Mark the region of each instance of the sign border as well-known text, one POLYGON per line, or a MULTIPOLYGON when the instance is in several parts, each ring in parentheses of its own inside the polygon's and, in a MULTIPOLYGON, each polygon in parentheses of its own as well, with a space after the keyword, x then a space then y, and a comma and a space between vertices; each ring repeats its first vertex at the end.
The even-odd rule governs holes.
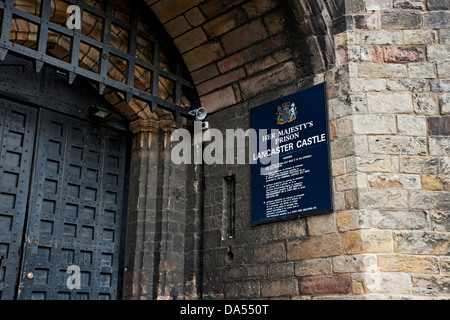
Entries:
POLYGON ((290 216, 268 219, 261 221, 256 221, 255 223, 253 208, 254 210, 253 187, 253 173, 255 169, 255 164, 251 164, 251 178, 252 176, 251 191, 251 226, 254 227, 271 223, 278 222, 301 219, 302 218, 315 215, 327 214, 335 211, 334 200, 334 193, 332 164, 331 145, 330 147, 331 139, 330 132, 329 109, 327 90, 327 82, 323 82, 309 87, 270 101, 254 107, 250 109, 250 127, 253 128, 252 117, 252 111, 257 108, 262 107, 268 104, 281 100, 308 90, 315 87, 323 86, 323 91, 325 114, 327 140, 328 164, 328 168, 330 180, 329 194, 331 205, 331 209, 308 213, 301 213, 290 216))

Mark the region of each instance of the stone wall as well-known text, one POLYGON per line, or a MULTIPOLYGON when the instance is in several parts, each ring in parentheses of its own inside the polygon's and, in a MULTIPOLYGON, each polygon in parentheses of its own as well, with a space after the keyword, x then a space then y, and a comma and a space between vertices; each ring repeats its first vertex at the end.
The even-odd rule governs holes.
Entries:
MULTIPOLYGON (((251 227, 251 170, 249 166, 229 165, 212 165, 205 168, 205 207, 204 296, 211 298, 342 299, 449 299, 450 251, 449 134, 450 50, 448 22, 450 18, 449 3, 444 1, 414 1, 368 0, 364 1, 348 1, 344 17, 346 31, 334 29, 333 42, 335 62, 323 71, 305 77, 298 70, 294 80, 283 82, 275 72, 239 84, 239 89, 258 88, 261 81, 271 81, 273 88, 247 95, 233 106, 212 114, 208 118, 213 128, 250 128, 249 109, 323 81, 328 83, 334 198, 335 212, 251 227), (223 201, 224 177, 232 173, 236 178, 236 238, 231 240, 223 238, 223 201)), ((269 70, 277 70, 287 63, 278 62, 269 70)), ((248 63, 243 66, 248 70, 253 64, 248 63)), ((341 19, 333 19, 334 25, 341 19)))

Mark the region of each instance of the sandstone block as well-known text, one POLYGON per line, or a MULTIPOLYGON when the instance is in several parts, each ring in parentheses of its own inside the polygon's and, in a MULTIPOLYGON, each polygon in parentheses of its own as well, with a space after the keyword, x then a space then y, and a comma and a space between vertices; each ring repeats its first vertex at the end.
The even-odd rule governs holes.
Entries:
POLYGON ((374 230, 365 229, 361 230, 348 231, 344 233, 343 240, 343 245, 344 249, 347 254, 374 253, 385 253, 392 252, 393 247, 392 236, 391 231, 378 230, 374 230))
POLYGON ((371 215, 369 210, 349 210, 345 211, 340 211, 337 215, 337 225, 340 232, 359 229, 367 228, 371 228, 371 215))
POLYGON ((339 255, 343 253, 342 243, 342 239, 340 234, 325 234, 327 235, 313 236, 305 239, 294 241, 287 242, 287 260, 296 260, 307 259, 320 258, 334 256, 339 255))
POLYGON ((391 254, 387 255, 378 255, 378 267, 380 271, 385 272, 398 272, 413 273, 430 274, 434 274, 439 273, 439 262, 437 258, 433 257, 423 257, 411 255, 406 255, 391 254))

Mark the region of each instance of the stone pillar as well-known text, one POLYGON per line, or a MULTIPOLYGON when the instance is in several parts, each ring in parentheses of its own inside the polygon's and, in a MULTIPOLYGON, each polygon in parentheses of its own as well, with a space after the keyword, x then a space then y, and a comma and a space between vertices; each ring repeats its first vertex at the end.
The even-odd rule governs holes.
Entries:
POLYGON ((182 165, 174 165, 171 161, 171 132, 181 125, 171 121, 163 122, 142 121, 132 122, 131 129, 135 134, 133 141, 129 220, 127 242, 125 293, 126 299, 178 299, 184 296, 184 272, 186 199, 186 167, 182 165))

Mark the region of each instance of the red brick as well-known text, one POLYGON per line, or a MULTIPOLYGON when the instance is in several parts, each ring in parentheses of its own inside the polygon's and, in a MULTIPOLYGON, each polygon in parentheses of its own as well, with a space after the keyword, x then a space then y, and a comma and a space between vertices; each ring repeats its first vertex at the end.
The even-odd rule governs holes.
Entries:
POLYGON ((324 276, 314 276, 302 278, 299 286, 301 294, 309 295, 330 294, 347 294, 351 292, 352 281, 350 276, 348 275, 330 276, 326 275, 324 276))
POLYGON ((244 98, 248 98, 259 94, 296 81, 296 67, 291 60, 276 67, 251 78, 240 83, 241 91, 244 98))
POLYGON ((425 54, 424 49, 420 47, 408 46, 388 46, 384 48, 384 58, 385 62, 401 63, 404 62, 423 62, 425 59, 425 54))
POLYGON ((242 49, 248 47, 257 42, 263 40, 267 37, 267 32, 261 20, 256 20, 232 31, 223 36, 222 41, 223 46, 226 53, 232 53, 242 49))

